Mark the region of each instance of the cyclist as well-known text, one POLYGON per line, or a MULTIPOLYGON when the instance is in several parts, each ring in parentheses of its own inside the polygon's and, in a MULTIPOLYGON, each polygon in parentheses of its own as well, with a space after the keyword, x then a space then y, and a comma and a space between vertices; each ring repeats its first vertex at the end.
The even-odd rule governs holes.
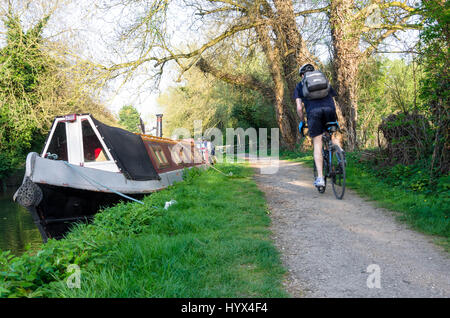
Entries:
MULTIPOLYGON (((304 104, 308 121, 309 135, 312 138, 314 150, 314 159, 317 169, 318 175, 314 183, 315 187, 321 187, 325 186, 323 174, 322 138, 322 135, 326 130, 325 124, 329 122, 337 122, 337 118, 335 104, 333 98, 337 96, 335 91, 331 86, 328 95, 323 98, 308 100, 303 94, 302 80, 297 85, 294 94, 294 99, 296 100, 297 112, 301 121, 299 126, 300 132, 304 126, 304 114, 302 104, 304 104)), ((302 79, 305 73, 315 70, 313 65, 309 64, 305 64, 299 68, 299 73, 302 79)), ((339 141, 333 136, 332 143, 340 147, 339 141)))

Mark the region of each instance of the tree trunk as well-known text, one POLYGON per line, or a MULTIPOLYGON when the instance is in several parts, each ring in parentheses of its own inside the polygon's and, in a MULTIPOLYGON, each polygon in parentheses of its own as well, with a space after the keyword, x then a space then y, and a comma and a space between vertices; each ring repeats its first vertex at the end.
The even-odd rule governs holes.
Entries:
MULTIPOLYGON (((336 71, 335 83, 336 81, 337 102, 336 109, 337 107, 338 118, 343 135, 342 137, 345 148, 352 152, 358 145, 356 127, 357 129, 357 112, 358 108, 357 91, 357 83, 356 81, 357 71, 352 70, 342 66, 342 63, 351 63, 349 58, 344 61, 338 59, 335 63, 336 71)), ((357 67, 357 66, 357 64, 351 68, 357 67)))
POLYGON ((271 44, 271 40, 269 36, 269 32, 270 28, 266 26, 258 26, 256 29, 259 41, 262 47, 264 53, 268 61, 269 69, 274 85, 274 104, 278 126, 280 130, 281 139, 281 144, 291 150, 295 148, 297 133, 297 120, 293 112, 293 108, 290 97, 286 95, 286 88, 285 75, 283 69, 282 56, 278 47, 271 44))
MULTIPOLYGON (((295 125, 294 132, 296 140, 300 143, 301 139, 297 129, 300 118, 296 114, 296 106, 294 98, 294 92, 297 84, 300 79, 298 74, 299 66, 311 61, 307 59, 310 55, 297 26, 295 13, 292 0, 274 0, 274 4, 277 14, 276 23, 271 24, 277 39, 277 46, 281 53, 284 76, 288 91, 288 95, 285 102, 291 107, 294 119, 292 121, 295 125)), ((309 149, 312 141, 308 138, 303 140, 302 146, 309 149)))
POLYGON ((294 90, 299 79, 298 72, 299 66, 306 63, 306 47, 301 35, 297 27, 292 0, 274 0, 274 4, 276 8, 277 12, 276 24, 272 26, 275 31, 277 38, 278 49, 280 50, 286 83, 291 97, 293 99, 294 90))
POLYGON ((295 103, 293 97, 296 85, 299 79, 297 74, 299 65, 305 63, 308 55, 307 48, 297 27, 293 0, 274 0, 273 7, 266 2, 256 4, 255 9, 248 17, 255 22, 266 20, 265 24, 255 23, 255 29, 259 43, 266 57, 273 84, 269 90, 249 76, 228 74, 216 69, 202 59, 197 62, 197 66, 204 71, 212 74, 228 82, 257 89, 270 99, 274 107, 277 123, 280 130, 281 144, 289 149, 294 149, 299 135, 297 127, 299 119, 296 114, 295 103), (264 9, 262 13, 260 4, 264 9))
POLYGON ((297 138, 297 132, 296 128, 297 124, 297 121, 291 109, 292 107, 289 103, 289 96, 285 96, 285 84, 282 77, 277 76, 274 80, 275 84, 274 93, 275 96, 274 101, 277 122, 280 130, 280 134, 282 138, 281 145, 291 150, 294 150, 297 138))
POLYGON ((341 119, 340 123, 343 133, 344 145, 349 151, 353 151, 357 146, 357 137, 356 133, 358 102, 357 89, 357 82, 358 66, 361 60, 362 55, 359 49, 360 29, 352 22, 353 14, 353 0, 335 0, 331 1, 330 16, 331 32, 334 52, 333 67, 335 86, 338 95, 337 99, 339 108, 343 118, 341 119))

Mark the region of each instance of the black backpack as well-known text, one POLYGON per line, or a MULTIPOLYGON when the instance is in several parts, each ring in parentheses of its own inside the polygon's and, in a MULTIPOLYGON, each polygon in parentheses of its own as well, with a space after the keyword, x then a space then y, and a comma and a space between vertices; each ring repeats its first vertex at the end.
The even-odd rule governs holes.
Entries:
POLYGON ((324 74, 317 70, 315 71, 306 72, 303 77, 302 84, 303 88, 302 89, 303 94, 306 99, 311 100, 319 99, 324 98, 328 95, 330 89, 330 85, 328 80, 324 74))

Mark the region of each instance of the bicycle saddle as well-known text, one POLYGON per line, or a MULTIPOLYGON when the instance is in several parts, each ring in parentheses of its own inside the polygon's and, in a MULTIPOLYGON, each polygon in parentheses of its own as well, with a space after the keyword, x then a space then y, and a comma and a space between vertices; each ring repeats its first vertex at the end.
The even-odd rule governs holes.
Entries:
POLYGON ((336 122, 327 122, 325 125, 327 130, 331 132, 337 132, 335 131, 339 130, 339 124, 336 122))

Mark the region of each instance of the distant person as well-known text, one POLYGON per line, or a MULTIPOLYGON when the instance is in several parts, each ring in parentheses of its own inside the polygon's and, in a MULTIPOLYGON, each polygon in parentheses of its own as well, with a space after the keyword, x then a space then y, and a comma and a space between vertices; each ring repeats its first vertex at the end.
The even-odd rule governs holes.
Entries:
POLYGON ((212 142, 210 142, 211 146, 211 155, 214 156, 215 156, 215 144, 212 142))
POLYGON ((206 161, 206 144, 206 140, 203 138, 199 138, 198 141, 198 146, 200 150, 202 156, 202 160, 205 161, 206 161))
MULTIPOLYGON (((312 139, 314 148, 314 159, 316 166, 318 175, 314 183, 315 187, 321 187, 325 186, 323 174, 322 139, 322 135, 326 130, 325 124, 331 122, 337 122, 337 118, 335 104, 333 98, 337 96, 336 92, 331 86, 325 76, 319 71, 315 71, 314 66, 310 64, 305 64, 299 68, 299 74, 302 80, 297 85, 294 93, 294 97, 296 101, 297 111, 300 118, 299 130, 303 134, 304 122, 304 114, 302 104, 305 106, 307 116, 309 135, 312 139), (305 81, 309 81, 307 86, 305 81), (312 90, 307 90, 309 86, 312 90), (317 87, 313 86, 317 83, 317 87)), ((333 134, 333 144, 340 146, 338 141, 333 134)))
POLYGON ((209 159, 212 164, 215 164, 217 161, 215 155, 215 146, 213 142, 209 140, 208 142, 207 140, 207 150, 209 155, 209 159))

